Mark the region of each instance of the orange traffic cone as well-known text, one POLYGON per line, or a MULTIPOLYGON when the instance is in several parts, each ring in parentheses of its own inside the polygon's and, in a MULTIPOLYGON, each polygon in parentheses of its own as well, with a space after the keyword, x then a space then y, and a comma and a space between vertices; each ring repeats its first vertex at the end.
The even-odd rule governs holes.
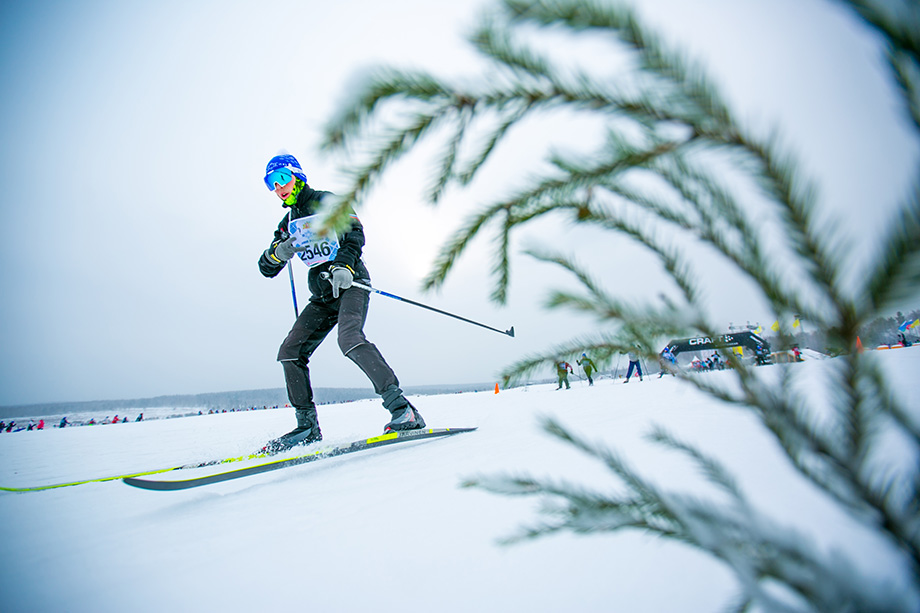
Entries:
POLYGON ((497 382, 495 385, 495 389, 494 393, 497 394, 499 393, 499 385, 497 382))
POLYGON ((859 337, 857 335, 856 344, 857 352, 862 353, 864 350, 863 346, 859 337))

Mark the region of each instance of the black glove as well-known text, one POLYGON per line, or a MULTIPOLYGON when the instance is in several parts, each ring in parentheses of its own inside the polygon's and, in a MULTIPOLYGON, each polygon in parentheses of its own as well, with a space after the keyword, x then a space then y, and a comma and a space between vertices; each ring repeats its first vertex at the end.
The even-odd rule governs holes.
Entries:
POLYGON ((331 276, 332 274, 330 281, 332 285, 333 295, 334 298, 338 298, 340 290, 348 289, 352 286, 354 278, 352 271, 346 266, 336 265, 330 268, 331 276))

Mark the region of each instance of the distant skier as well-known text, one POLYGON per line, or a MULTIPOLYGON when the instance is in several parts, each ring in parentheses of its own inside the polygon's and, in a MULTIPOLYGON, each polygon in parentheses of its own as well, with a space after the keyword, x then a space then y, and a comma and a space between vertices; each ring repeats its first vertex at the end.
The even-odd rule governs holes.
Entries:
POLYGON ((392 418, 384 427, 384 432, 425 428, 425 422, 416 409, 404 396, 396 376, 375 345, 368 341, 363 331, 369 304, 369 293, 352 285, 356 278, 366 284, 370 284, 370 276, 361 258, 365 239, 362 223, 352 213, 350 226, 337 236, 313 236, 309 225, 316 223, 321 201, 328 193, 311 188, 300 164, 292 155, 274 156, 266 166, 264 184, 280 198, 283 207, 290 209, 278 225, 271 244, 260 256, 259 267, 262 274, 270 278, 277 276, 297 252, 309 269, 308 282, 311 296, 280 348, 277 359, 282 363, 290 404, 295 408, 297 428, 268 443, 267 451, 279 451, 301 444, 322 440, 307 364, 314 352, 334 327, 338 324, 338 345, 343 354, 356 364, 370 380, 392 418))
POLYGON ((724 364, 719 353, 718 352, 714 352, 711 357, 712 359, 712 370, 724 370, 724 364))
POLYGON ((634 370, 636 371, 641 381, 643 381, 643 376, 639 359, 637 352, 631 349, 628 353, 629 364, 627 374, 624 383, 628 383, 631 376, 634 370))
POLYGON ((581 358, 576 360, 576 363, 582 367, 590 386, 594 386, 592 375, 597 369, 593 361, 584 352, 581 358))
POLYGON ((59 428, 63 428, 69 425, 71 424, 69 423, 65 415, 65 417, 63 417, 59 424, 59 428))
POLYGON ((659 358, 660 370, 659 379, 667 373, 673 376, 677 366, 676 363, 676 359, 669 347, 665 347, 662 351, 659 358))
POLYGON ((767 361, 767 355, 766 350, 762 344, 757 344, 755 351, 755 363, 758 365, 766 365, 767 361))
POLYGON ((564 383, 566 389, 570 389, 570 384, 568 378, 569 373, 574 373, 573 369, 569 363, 565 361, 558 361, 556 365, 558 384, 557 390, 561 389, 564 383))
POLYGON ((142 411, 135 420, 135 422, 139 422, 143 421, 144 417, 142 411))

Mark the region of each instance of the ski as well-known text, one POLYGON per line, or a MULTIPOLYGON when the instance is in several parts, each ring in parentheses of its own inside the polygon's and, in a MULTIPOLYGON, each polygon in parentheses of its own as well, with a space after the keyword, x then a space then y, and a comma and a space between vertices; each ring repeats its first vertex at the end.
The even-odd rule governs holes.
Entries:
POLYGON ((474 428, 463 428, 424 429, 392 432, 342 445, 317 449, 307 454, 272 461, 206 476, 181 480, 157 480, 143 479, 132 476, 122 479, 126 484, 143 489, 162 491, 171 491, 188 489, 236 479, 329 458, 402 442, 449 436, 460 433, 474 431, 474 428))
POLYGON ((175 471, 199 468, 269 457, 274 454, 260 452, 242 456, 182 465, 127 474, 95 478, 69 482, 37 486, 21 487, 12 487, 0 486, 0 491, 19 492, 27 492, 42 491, 86 484, 120 480, 130 478, 162 474, 175 471))

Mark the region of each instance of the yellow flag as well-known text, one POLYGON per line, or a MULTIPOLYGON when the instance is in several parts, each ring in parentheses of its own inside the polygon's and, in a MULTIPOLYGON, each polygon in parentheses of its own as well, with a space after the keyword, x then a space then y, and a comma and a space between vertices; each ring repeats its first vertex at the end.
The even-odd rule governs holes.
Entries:
POLYGON ((771 328, 773 331, 777 332, 780 330, 780 326, 778 322, 779 321, 775 321, 771 328))
POLYGON ((797 318, 796 318, 793 324, 793 328, 797 328, 800 327, 800 320, 797 318))
POLYGON ((743 348, 739 346, 738 347, 734 347, 733 350, 738 355, 743 357, 743 348))

